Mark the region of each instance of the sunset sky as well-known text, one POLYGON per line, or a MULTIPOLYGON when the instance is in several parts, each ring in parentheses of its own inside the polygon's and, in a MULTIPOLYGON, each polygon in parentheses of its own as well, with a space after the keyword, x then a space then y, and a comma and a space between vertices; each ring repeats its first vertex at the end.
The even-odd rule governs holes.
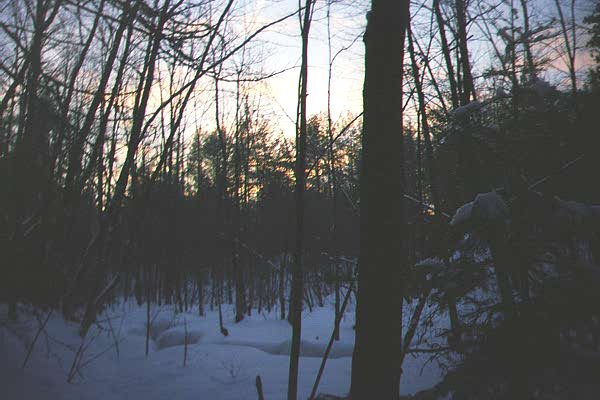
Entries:
MULTIPOLYGON (((261 33, 247 49, 246 58, 258 60, 250 66, 251 76, 278 74, 265 80, 248 84, 247 89, 260 109, 261 115, 269 120, 273 127, 290 138, 294 136, 298 81, 301 47, 299 20, 295 16, 261 33)), ((369 8, 369 1, 358 0, 353 2, 341 1, 334 2, 331 7, 332 55, 338 54, 333 65, 331 106, 333 123, 350 114, 356 115, 362 111, 362 90, 364 54, 362 35, 366 22, 365 15, 369 8)), ((328 62, 326 1, 317 1, 310 34, 309 51, 308 104, 309 115, 326 111, 328 62)), ((247 0, 238 4, 236 25, 243 21, 243 27, 235 26, 236 31, 252 31, 267 23, 295 11, 299 2, 291 0, 247 0)), ((470 59, 474 70, 476 85, 483 82, 482 73, 493 63, 497 63, 489 42, 481 36, 480 25, 472 23, 469 32, 473 39, 470 44, 470 59)), ((540 44, 534 50, 548 55, 550 62, 541 76, 559 87, 568 86, 568 76, 565 61, 561 56, 562 46, 558 42, 552 46, 540 44)), ((428 43, 427 32, 431 22, 430 1, 418 1, 411 4, 413 29, 423 47, 428 43)), ((554 0, 537 0, 529 4, 532 24, 548 20, 557 14, 554 0)), ((193 126, 199 124, 206 130, 214 129, 214 109, 210 101, 204 102, 198 101, 193 126)), ((446 84, 444 77, 444 70, 435 39, 432 43, 432 58, 433 70, 442 85, 446 84)), ((582 79, 588 64, 589 56, 584 46, 585 41, 579 38, 577 63, 582 79)), ((579 23, 592 8, 593 0, 576 0, 576 18, 579 23)), ((224 104, 228 102, 227 93, 234 94, 234 84, 223 82, 221 86, 224 104)), ((205 82, 202 91, 210 93, 210 82, 205 82)), ((225 114, 223 120, 232 122, 234 116, 225 114)), ((504 45, 496 35, 497 44, 502 51, 504 45)), ((231 114, 236 107, 221 107, 231 114)), ((562 6, 569 17, 568 3, 562 6)), ((486 3, 472 3, 481 5, 481 9, 485 9, 486 3)), ((407 121, 412 113, 407 112, 407 121)), ((474 11, 480 6, 472 6, 474 11)), ((210 98, 212 94, 202 95, 210 98)))

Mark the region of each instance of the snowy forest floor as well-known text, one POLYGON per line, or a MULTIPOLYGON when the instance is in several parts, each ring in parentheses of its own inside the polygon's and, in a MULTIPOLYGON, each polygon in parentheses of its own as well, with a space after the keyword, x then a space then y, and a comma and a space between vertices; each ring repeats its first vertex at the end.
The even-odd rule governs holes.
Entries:
MULTIPOLYGON (((255 378, 261 376, 266 400, 285 399, 287 390, 291 328, 288 322, 279 319, 277 309, 269 313, 253 314, 236 325, 232 305, 223 305, 224 323, 229 332, 229 337, 223 337, 219 330, 217 311, 208 311, 204 317, 192 312, 176 313, 174 306, 152 306, 149 354, 145 356, 147 309, 132 301, 107 309, 98 319, 99 323, 92 328, 84 340, 78 335, 78 324, 66 321, 56 312, 50 316, 25 367, 21 368, 31 344, 48 314, 35 315, 33 310, 21 309, 18 322, 8 322, 6 305, 0 305, 0 370, 2 398, 10 400, 33 399, 185 399, 238 400, 257 398, 255 378), (188 344, 186 366, 183 366, 186 332, 188 344), (72 368, 74 359, 79 351, 76 368, 72 368), (69 375, 73 376, 71 383, 67 382, 69 375)), ((324 307, 303 312, 301 355, 299 377, 299 399, 308 398, 332 330, 334 317, 332 302, 329 298, 324 307)), ((344 396, 349 390, 354 333, 354 313, 352 309, 346 313, 340 327, 340 340, 334 344, 319 387, 319 392, 344 396)), ((402 394, 411 394, 431 387, 442 379, 442 373, 436 363, 427 363, 428 355, 408 355, 404 363, 401 390, 402 394)))

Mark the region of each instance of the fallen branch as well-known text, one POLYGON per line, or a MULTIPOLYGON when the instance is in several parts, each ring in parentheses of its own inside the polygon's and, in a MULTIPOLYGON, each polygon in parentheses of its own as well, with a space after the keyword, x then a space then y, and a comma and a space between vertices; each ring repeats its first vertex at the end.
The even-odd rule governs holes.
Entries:
POLYGON ((353 289, 353 283, 347 291, 339 313, 336 318, 334 328, 331 334, 329 342, 325 352, 322 359, 318 373, 316 378, 310 395, 309 400, 314 400, 316 395, 317 390, 322 376, 328 356, 330 352, 335 339, 335 332, 338 331, 341 320, 353 289))
MULTIPOLYGON (((26 356, 21 366, 21 370, 25 368, 30 357, 33 351, 35 345, 42 331, 44 331, 45 327, 47 324, 54 310, 50 310, 47 315, 44 321, 40 325, 40 326, 33 340, 28 349, 28 351, 26 356)), ((38 321, 39 323, 39 318, 38 321)))
POLYGON ((422 312, 427 302, 428 297, 431 290, 430 288, 420 299, 410 321, 409 326, 405 335, 403 345, 401 351, 400 360, 399 364, 402 365, 407 353, 408 348, 414 336, 417 329, 422 312))

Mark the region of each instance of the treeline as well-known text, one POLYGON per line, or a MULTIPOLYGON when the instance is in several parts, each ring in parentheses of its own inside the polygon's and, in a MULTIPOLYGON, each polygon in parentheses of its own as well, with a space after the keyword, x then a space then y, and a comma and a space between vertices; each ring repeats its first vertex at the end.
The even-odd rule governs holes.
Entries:
MULTIPOLYGON (((2 301, 9 301, 11 317, 16 317, 16 303, 23 302, 46 308, 60 307, 67 318, 81 319, 83 334, 106 302, 120 295, 136 294, 139 301, 152 298, 159 302, 183 302, 189 282, 197 282, 201 294, 213 275, 221 282, 235 280, 239 293, 244 293, 244 279, 253 277, 250 266, 271 278, 267 266, 273 256, 285 258, 284 244, 289 222, 290 144, 278 138, 257 106, 248 82, 265 78, 253 70, 251 40, 268 28, 295 15, 296 11, 250 31, 238 31, 243 8, 232 1, 166 1, 157 2, 100 0, 96 1, 41 0, 6 3, 2 10, 2 34, 4 58, 2 65, 1 135, 2 213, 2 301), (203 132, 195 113, 200 111, 197 103, 208 98, 197 95, 208 90, 215 114, 207 125, 217 125, 213 132, 203 132), (218 107, 232 106, 226 113, 218 107)), ((317 193, 325 194, 327 181, 319 164, 317 193)), ((255 296, 265 302, 262 291, 255 296)))

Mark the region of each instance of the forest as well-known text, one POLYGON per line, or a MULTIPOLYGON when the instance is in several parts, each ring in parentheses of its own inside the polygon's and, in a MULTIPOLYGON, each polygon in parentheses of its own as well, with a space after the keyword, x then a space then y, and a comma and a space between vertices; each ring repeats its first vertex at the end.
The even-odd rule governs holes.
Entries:
POLYGON ((111 0, 0 0, 0 388, 9 399, 260 399, 359 400, 600 399, 600 155, 600 2, 594 0, 111 0))

